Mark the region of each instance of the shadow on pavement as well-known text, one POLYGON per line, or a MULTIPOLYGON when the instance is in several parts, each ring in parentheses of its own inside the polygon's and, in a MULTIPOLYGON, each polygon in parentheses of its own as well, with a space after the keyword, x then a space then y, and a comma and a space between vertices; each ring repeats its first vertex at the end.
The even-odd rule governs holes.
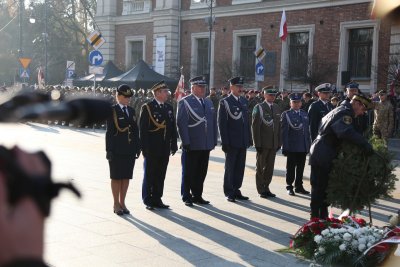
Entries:
MULTIPOLYGON (((270 262, 281 262, 287 260, 287 256, 285 255, 269 251, 245 240, 245 237, 242 239, 212 227, 204 223, 181 215, 171 211, 167 213, 156 213, 156 214, 181 226, 187 228, 187 230, 192 231, 201 235, 235 253, 244 261, 252 266, 254 258, 260 258, 265 260, 266 258, 270 262)), ((272 228, 272 230, 279 234, 283 233, 272 228)))
POLYGON ((124 219, 148 235, 155 239, 161 244, 177 254, 183 258, 188 262, 192 263, 195 261, 192 259, 201 257, 203 259, 210 258, 212 257, 217 259, 219 263, 223 263, 229 266, 242 266, 238 264, 230 261, 229 261, 207 251, 199 247, 192 244, 188 241, 181 238, 178 238, 160 229, 148 224, 129 215, 123 217, 124 219))
MULTIPOLYGON (((311 212, 310 211, 310 207, 305 206, 297 203, 295 202, 288 201, 284 199, 280 198, 269 198, 268 201, 269 199, 272 203, 273 202, 286 206, 288 206, 294 208, 298 210, 301 210, 307 213, 311 212)), ((294 195, 294 201, 297 196, 301 196, 298 194, 297 193, 295 197, 294 195)))
POLYGON ((396 208, 396 207, 389 206, 378 203, 376 203, 371 205, 372 208, 384 210, 392 213, 396 213, 397 215, 397 211, 399 210, 399 207, 396 208))
POLYGON ((286 236, 289 238, 288 233, 279 230, 265 225, 241 216, 236 214, 235 214, 222 210, 210 205, 198 206, 198 210, 207 214, 208 215, 241 228, 248 231, 265 238, 267 240, 273 241, 287 247, 288 240, 285 241, 281 239, 286 236))
POLYGON ((304 218, 290 214, 274 209, 261 205, 255 203, 251 201, 243 201, 238 201, 235 203, 242 206, 253 210, 258 212, 272 216, 287 222, 293 222, 302 225, 307 222, 304 218))
POLYGON ((44 124, 42 125, 44 126, 39 126, 39 124, 33 123, 28 122, 28 123, 25 124, 27 125, 34 129, 38 131, 52 133, 59 134, 60 132, 58 130, 44 124))

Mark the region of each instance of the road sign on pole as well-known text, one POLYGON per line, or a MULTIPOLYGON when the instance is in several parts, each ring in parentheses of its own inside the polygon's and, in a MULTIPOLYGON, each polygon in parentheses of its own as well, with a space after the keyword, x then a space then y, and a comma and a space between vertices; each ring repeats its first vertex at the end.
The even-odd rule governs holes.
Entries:
POLYGON ((105 39, 102 36, 100 32, 95 30, 96 31, 91 32, 87 38, 88 42, 97 50, 99 48, 105 43, 105 39))
POLYGON ((67 61, 67 65, 66 69, 69 70, 75 70, 75 62, 73 61, 67 61))
POLYGON ((19 58, 19 60, 21 64, 24 69, 28 69, 27 68, 29 65, 31 61, 31 58, 19 58))
POLYGON ((266 55, 266 51, 261 45, 254 53, 254 54, 258 60, 259 61, 261 61, 266 55))
POLYGON ((20 78, 28 79, 30 76, 30 74, 29 69, 21 68, 19 70, 20 78))
POLYGON ((89 63, 94 66, 98 66, 102 64, 103 60, 103 57, 101 53, 97 50, 94 50, 89 53, 89 63))
POLYGON ((256 81, 264 81, 264 66, 261 62, 257 62, 255 69, 256 69, 256 81))

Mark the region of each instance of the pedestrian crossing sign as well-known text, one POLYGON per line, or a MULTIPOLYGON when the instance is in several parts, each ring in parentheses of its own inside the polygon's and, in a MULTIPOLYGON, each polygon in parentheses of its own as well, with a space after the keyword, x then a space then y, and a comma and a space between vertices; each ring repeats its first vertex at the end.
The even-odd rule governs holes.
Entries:
POLYGON ((20 74, 20 78, 29 78, 30 76, 29 69, 22 68, 21 67, 19 72, 20 74))

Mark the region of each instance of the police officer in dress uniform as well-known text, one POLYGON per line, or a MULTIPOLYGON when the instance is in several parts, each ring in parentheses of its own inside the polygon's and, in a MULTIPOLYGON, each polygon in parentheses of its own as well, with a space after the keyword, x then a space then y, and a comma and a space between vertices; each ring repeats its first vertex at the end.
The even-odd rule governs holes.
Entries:
MULTIPOLYGON (((346 85, 346 98, 339 104, 341 105, 345 105, 350 108, 351 104, 350 103, 354 95, 356 95, 360 94, 359 85, 358 83, 352 81, 346 85)), ((368 117, 367 113, 357 117, 353 119, 353 124, 355 128, 360 134, 364 134, 368 128, 368 117)))
POLYGON ((311 218, 315 217, 325 219, 328 217, 328 209, 329 203, 326 202, 326 191, 333 160, 337 155, 340 144, 345 140, 351 142, 364 148, 367 154, 373 152, 372 147, 364 137, 354 129, 353 119, 364 114, 368 110, 372 108, 372 104, 371 100, 361 95, 355 95, 351 101, 349 106, 345 105, 341 105, 326 115, 322 120, 321 126, 317 137, 311 145, 309 163, 311 166, 311 218))
POLYGON ((144 159, 144 175, 142 189, 142 199, 147 209, 152 210, 156 207, 165 209, 170 207, 163 203, 162 199, 163 194, 164 182, 170 155, 174 155, 177 150, 177 134, 175 121, 172 106, 166 102, 169 95, 169 90, 167 85, 162 81, 155 84, 151 89, 153 93, 154 97, 151 101, 143 105, 141 109, 140 122, 140 134, 142 146, 142 151, 144 159))
POLYGON ((281 128, 280 126, 281 110, 278 104, 274 103, 277 92, 272 86, 268 86, 261 89, 264 93, 265 101, 255 106, 252 113, 252 125, 251 125, 253 141, 257 152, 256 157, 256 184, 257 190, 261 198, 273 197, 277 196, 270 191, 269 186, 272 180, 276 153, 280 148, 282 144, 281 139, 281 128))
POLYGON ((282 154, 287 157, 286 168, 286 185, 287 193, 293 196, 297 193, 306 194, 310 193, 303 188, 303 175, 307 152, 308 154, 311 143, 311 140, 309 132, 309 120, 307 112, 301 109, 302 103, 302 95, 299 93, 293 93, 289 96, 291 109, 283 112, 281 118, 282 148, 282 154), (295 182, 295 192, 293 189, 293 182, 295 182))
POLYGON ((130 214, 129 210, 125 207, 125 199, 129 184, 129 180, 132 179, 135 160, 140 156, 140 147, 139 132, 136 121, 136 115, 134 109, 128 106, 129 101, 133 94, 129 86, 124 84, 118 87, 116 96, 117 104, 113 105, 113 115, 107 120, 106 143, 106 157, 109 163, 111 183, 111 187, 114 201, 114 211, 117 215, 130 214))
POLYGON ((315 88, 315 91, 318 93, 319 99, 311 104, 309 110, 308 109, 309 122, 311 141, 314 141, 318 134, 319 126, 323 117, 334 108, 330 102, 331 84, 329 83, 323 83, 315 88))
POLYGON ((243 200, 248 200, 248 197, 242 195, 240 189, 242 185, 244 173, 247 148, 252 145, 252 141, 250 128, 248 120, 248 104, 246 99, 240 96, 240 93, 243 87, 244 79, 243 77, 234 77, 229 80, 231 94, 221 100, 218 112, 218 125, 221 137, 222 145, 222 149, 225 153, 225 164, 224 183, 223 187, 225 196, 229 202, 235 202, 236 199, 243 200))
POLYGON ((210 151, 214 149, 217 143, 217 129, 216 116, 217 112, 209 98, 205 98, 206 88, 207 83, 201 75, 188 80, 191 84, 191 94, 181 99, 178 104, 177 125, 180 138, 181 138, 183 151, 181 156, 182 168, 182 173, 181 196, 186 206, 193 206, 193 202, 199 204, 209 204, 209 201, 202 199, 204 181, 207 174, 210 151))

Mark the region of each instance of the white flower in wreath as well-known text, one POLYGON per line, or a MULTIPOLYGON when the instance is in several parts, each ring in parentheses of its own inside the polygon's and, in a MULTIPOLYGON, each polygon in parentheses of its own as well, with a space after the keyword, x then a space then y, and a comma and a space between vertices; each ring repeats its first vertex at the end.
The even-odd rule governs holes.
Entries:
POLYGON ((374 243, 375 243, 376 240, 374 236, 369 236, 368 239, 369 242, 374 243))
POLYGON ((348 233, 346 233, 343 235, 343 239, 346 241, 350 241, 352 239, 352 235, 348 233))
POLYGON ((367 242, 366 238, 362 237, 358 239, 359 244, 366 244, 367 242))
POLYGON ((346 249, 346 244, 341 244, 339 247, 339 248, 341 251, 345 251, 346 249))
POLYGON ((326 236, 329 232, 329 229, 324 229, 321 233, 322 236, 326 236))
POLYGON ((366 248, 365 244, 359 244, 358 249, 360 252, 363 252, 366 248))
POLYGON ((340 240, 341 238, 339 235, 335 235, 334 238, 336 240, 340 240))
POLYGON ((360 243, 356 240, 353 240, 351 243, 352 247, 355 249, 357 249, 359 244, 360 243))
POLYGON ((317 235, 314 237, 314 241, 318 244, 320 244, 321 241, 323 237, 321 235, 317 235))
POLYGON ((325 249, 323 247, 319 247, 319 250, 318 250, 320 254, 325 254, 325 249))
POLYGON ((358 237, 359 235, 360 237, 361 233, 360 229, 355 229, 353 233, 354 235, 358 237))

